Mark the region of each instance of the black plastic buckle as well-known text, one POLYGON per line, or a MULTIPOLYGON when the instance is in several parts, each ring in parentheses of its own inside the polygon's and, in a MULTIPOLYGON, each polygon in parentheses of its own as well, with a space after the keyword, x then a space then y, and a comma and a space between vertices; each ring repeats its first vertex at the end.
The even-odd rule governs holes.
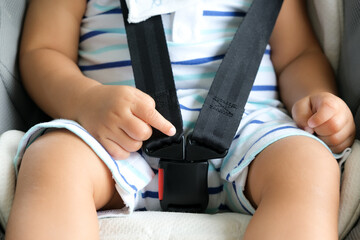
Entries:
POLYGON ((159 187, 159 198, 161 207, 164 211, 187 212, 203 212, 206 208, 208 204, 208 186, 207 182, 208 168, 208 161, 196 162, 184 162, 161 159, 159 163, 158 181, 159 187))
POLYGON ((208 160, 226 156, 227 151, 220 153, 199 144, 191 139, 191 134, 186 139, 182 136, 181 140, 170 145, 164 146, 159 149, 150 151, 145 149, 147 155, 155 157, 160 157, 158 177, 160 205, 164 211, 189 212, 202 212, 206 209, 209 200, 208 191, 208 160))
POLYGON ((201 161, 219 158, 222 158, 226 156, 228 152, 228 150, 226 150, 222 152, 218 152, 195 141, 191 138, 192 134, 189 134, 186 139, 185 152, 185 160, 188 161, 201 161))
POLYGON ((174 160, 183 160, 185 155, 185 153, 184 136, 182 135, 179 140, 178 142, 173 142, 173 143, 169 145, 161 146, 161 148, 155 149, 148 149, 146 146, 144 149, 145 152, 148 156, 162 158, 174 160))
POLYGON ((195 141, 191 140, 191 133, 187 137, 181 136, 180 140, 169 145, 163 146, 158 149, 152 149, 144 148, 145 153, 149 156, 172 160, 177 161, 193 162, 225 157, 228 152, 227 150, 223 152, 218 152, 200 144, 195 141))

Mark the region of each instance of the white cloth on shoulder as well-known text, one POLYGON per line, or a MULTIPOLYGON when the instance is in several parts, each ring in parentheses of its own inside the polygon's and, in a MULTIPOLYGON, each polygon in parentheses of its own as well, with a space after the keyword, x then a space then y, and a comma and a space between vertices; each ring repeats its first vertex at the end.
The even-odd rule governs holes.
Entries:
POLYGON ((145 0, 126 0, 127 5, 129 10, 129 14, 128 19, 129 23, 135 23, 143 21, 153 16, 158 15, 174 12, 183 8, 189 7, 189 6, 197 4, 198 0, 151 0, 153 1, 145 0))

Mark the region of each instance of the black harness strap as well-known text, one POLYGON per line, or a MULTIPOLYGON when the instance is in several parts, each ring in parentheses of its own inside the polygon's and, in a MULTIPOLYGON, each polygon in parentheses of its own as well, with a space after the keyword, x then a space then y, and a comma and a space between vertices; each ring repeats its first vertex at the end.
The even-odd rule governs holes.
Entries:
POLYGON ((226 151, 230 146, 241 120, 248 97, 251 90, 263 55, 277 18, 277 16, 282 4, 282 0, 254 0, 245 18, 239 27, 223 60, 218 70, 195 126, 191 139, 209 148, 219 152, 226 151))
MULTIPOLYGON (((152 138, 144 143, 144 148, 148 154, 154 155, 156 150, 161 150, 165 146, 169 146, 175 143, 180 142, 183 134, 183 130, 182 119, 174 82, 172 70, 162 22, 160 15, 152 17, 145 21, 135 24, 129 24, 127 20, 128 16, 128 11, 125 0, 120 0, 122 8, 123 17, 126 30, 136 87, 151 96, 155 101, 157 110, 176 127, 177 132, 175 136, 169 137, 154 128, 152 138)), ((180 153, 178 159, 182 159, 184 154, 180 153)), ((178 152, 178 149, 170 151, 171 153, 178 152)), ((162 157, 167 157, 163 152, 162 157)))
POLYGON ((224 157, 232 141, 243 115, 245 106, 261 61, 281 7, 283 0, 254 0, 246 16, 238 29, 218 70, 201 111, 193 132, 184 140, 182 125, 182 120, 173 77, 161 16, 155 16, 143 22, 135 24, 129 24, 127 20, 128 16, 125 0, 120 0, 121 2, 136 85, 141 90, 147 93, 155 99, 157 110, 166 118, 174 124, 177 129, 177 134, 169 138, 155 129, 151 138, 144 143, 144 150, 148 155, 161 158, 159 165, 159 197, 163 209, 201 211, 205 209, 208 201, 207 188, 207 177, 208 159, 224 157))

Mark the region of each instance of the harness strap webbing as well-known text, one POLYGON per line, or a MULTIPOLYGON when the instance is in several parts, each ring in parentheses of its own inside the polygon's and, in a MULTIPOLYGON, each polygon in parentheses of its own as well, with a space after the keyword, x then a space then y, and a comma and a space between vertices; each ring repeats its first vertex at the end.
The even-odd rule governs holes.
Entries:
POLYGON ((254 0, 246 16, 240 25, 218 70, 195 126, 191 139, 219 152, 222 152, 228 149, 239 126, 247 100, 253 85, 262 58, 277 18, 280 9, 282 4, 282 0, 254 0))
MULTIPOLYGON (((244 113, 244 108, 254 81, 262 58, 282 4, 283 0, 254 0, 246 16, 238 29, 218 70, 195 126, 193 133, 189 137, 191 142, 195 142, 220 153, 225 151, 229 148, 244 113)), ((173 77, 161 16, 155 16, 143 22, 130 25, 127 20, 128 12, 127 7, 122 7, 133 69, 137 88, 147 93, 155 99, 157 110, 166 118, 176 126, 177 133, 174 137, 168 137, 156 130, 151 138, 143 144, 146 149, 156 149, 179 141, 183 133, 182 120, 173 77)), ((126 6, 125 0, 121 0, 121 5, 126 6)), ((185 157, 178 156, 181 160, 185 157)))
POLYGON ((143 22, 133 24, 129 24, 127 20, 128 16, 128 11, 125 0, 120 0, 127 36, 135 82, 137 88, 150 95, 156 101, 156 110, 160 113, 176 127, 177 132, 175 136, 169 137, 157 130, 153 128, 153 134, 150 140, 146 141, 143 146, 148 149, 157 149, 175 142, 179 142, 183 132, 182 118, 176 92, 175 85, 165 36, 162 21, 160 15, 152 17, 143 22))
POLYGON ((173 137, 168 137, 155 130, 151 138, 143 144, 143 148, 148 155, 160 158, 158 175, 160 204, 163 210, 202 212, 207 207, 209 198, 207 181, 208 175, 208 159, 224 157, 232 141, 241 120, 245 106, 278 14, 282 4, 282 0, 254 0, 245 18, 238 29, 222 62, 219 67, 195 126, 193 133, 183 137, 182 120, 173 77, 161 16, 156 16, 138 24, 131 24, 127 22, 128 11, 125 4, 125 0, 120 0, 122 5, 124 19, 136 85, 141 90, 152 96, 156 102, 156 108, 162 115, 173 123, 177 129, 177 134, 173 137))

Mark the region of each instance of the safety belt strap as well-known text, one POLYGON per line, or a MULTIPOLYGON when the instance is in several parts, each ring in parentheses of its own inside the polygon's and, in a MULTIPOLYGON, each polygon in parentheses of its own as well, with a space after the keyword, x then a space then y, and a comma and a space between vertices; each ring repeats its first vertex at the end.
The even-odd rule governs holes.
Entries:
MULTIPOLYGON (((193 131, 192 135, 188 137, 188 142, 195 143, 218 153, 223 153, 229 148, 241 120, 242 115, 262 58, 282 4, 283 0, 254 0, 246 16, 238 29, 218 70, 193 131)), ((152 137, 143 144, 148 154, 164 158, 185 159, 183 146, 173 144, 180 142, 183 134, 182 120, 173 77, 161 16, 155 16, 143 22, 130 25, 127 20, 128 11, 125 0, 120 0, 126 29, 136 87, 152 96, 156 103, 156 109, 166 118, 176 126, 177 133, 174 137, 168 137, 155 129, 152 137), (160 151, 167 146, 174 146, 178 149, 171 149, 164 152, 160 151), (175 150, 179 154, 174 156, 175 150)), ((187 148, 186 159, 191 161, 203 160, 205 156, 193 156, 187 148)))
MULTIPOLYGON (((125 0, 120 0, 125 24, 132 65, 136 87, 151 96, 156 101, 156 110, 160 113, 176 127, 177 132, 175 136, 169 137, 154 128, 151 139, 143 143, 144 149, 153 151, 175 142, 179 142, 183 134, 182 118, 176 92, 173 75, 170 62, 162 21, 160 15, 152 17, 143 22, 133 24, 129 24, 127 20, 128 16, 128 10, 126 6, 125 0)), ((182 153, 179 153, 181 158, 182 153)))
POLYGON ((201 212, 205 210, 209 201, 207 180, 208 174, 208 159, 221 158, 225 156, 238 127, 262 58, 282 4, 282 0, 254 0, 246 16, 237 31, 222 62, 219 67, 197 121, 193 132, 187 136, 183 135, 182 120, 173 77, 161 16, 155 16, 143 22, 132 24, 127 23, 128 11, 125 0, 120 0, 123 13, 136 87, 152 96, 156 103, 156 109, 176 126, 177 132, 175 136, 169 137, 154 129, 152 137, 143 144, 143 149, 147 155, 160 158, 158 174, 159 194, 160 204, 163 210, 201 212))
POLYGON ((218 70, 195 126, 191 139, 219 152, 223 152, 229 148, 241 120, 248 97, 251 90, 262 58, 264 53, 279 11, 282 4, 282 0, 254 0, 246 16, 240 25, 218 70))

